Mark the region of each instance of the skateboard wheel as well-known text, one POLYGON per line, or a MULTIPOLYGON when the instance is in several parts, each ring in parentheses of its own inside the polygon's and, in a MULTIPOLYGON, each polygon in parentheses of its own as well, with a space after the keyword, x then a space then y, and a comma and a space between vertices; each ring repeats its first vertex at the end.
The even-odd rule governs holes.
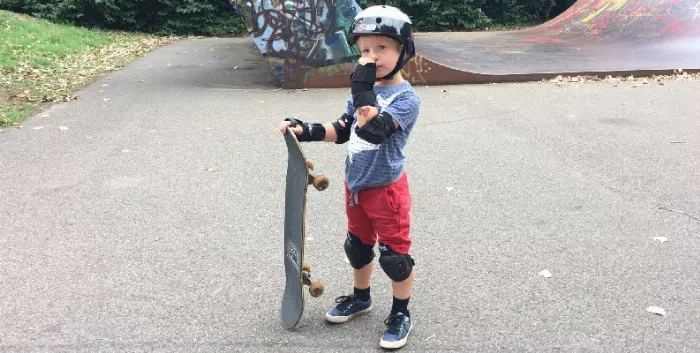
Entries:
POLYGON ((311 272, 311 268, 309 264, 307 263, 309 262, 304 262, 302 267, 302 271, 305 271, 309 273, 311 272))
POLYGON ((320 175, 321 176, 316 176, 313 181, 313 184, 315 188, 319 191, 323 191, 327 188, 329 184, 329 180, 326 176, 320 175))
POLYGON ((313 166, 312 162, 311 162, 307 160, 306 163, 306 165, 309 170, 313 170, 314 166, 313 166))
POLYGON ((324 290, 324 285, 318 282, 313 282, 315 283, 312 283, 309 289, 309 292, 312 297, 318 297, 322 295, 324 290))

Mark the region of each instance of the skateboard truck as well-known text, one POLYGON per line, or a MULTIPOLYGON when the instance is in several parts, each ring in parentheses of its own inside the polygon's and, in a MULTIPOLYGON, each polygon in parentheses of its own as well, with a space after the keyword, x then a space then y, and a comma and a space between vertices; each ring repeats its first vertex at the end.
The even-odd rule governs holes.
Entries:
POLYGON ((306 164, 309 171, 308 174, 308 183, 313 186, 319 191, 323 191, 327 188, 329 184, 329 180, 326 176, 317 174, 312 172, 313 168, 313 163, 307 160, 306 164))
POLYGON ((309 292, 312 297, 318 297, 322 295, 324 290, 323 284, 319 282, 311 282, 311 269, 310 265, 306 262, 304 262, 302 270, 303 280, 304 285, 309 286, 309 292))

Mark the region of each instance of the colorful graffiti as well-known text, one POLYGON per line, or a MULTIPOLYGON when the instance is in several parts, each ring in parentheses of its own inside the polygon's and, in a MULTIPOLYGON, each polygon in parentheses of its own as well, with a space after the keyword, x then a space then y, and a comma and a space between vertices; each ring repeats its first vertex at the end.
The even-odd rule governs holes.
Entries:
POLYGON ((263 55, 286 60, 300 61, 303 65, 311 67, 319 67, 352 61, 355 56, 353 49, 346 43, 346 33, 354 17, 362 9, 352 0, 230 0, 237 8, 244 18, 251 36, 263 55))
POLYGON ((596 10, 581 20, 584 23, 589 22, 600 14, 605 11, 615 12, 621 9, 629 0, 604 0, 600 1, 593 5, 596 10))
POLYGON ((691 22, 700 16, 700 1, 693 6, 696 0, 689 1, 683 0, 579 0, 569 9, 557 18, 543 25, 536 27, 534 32, 540 34, 546 34, 551 37, 565 38, 571 36, 577 38, 581 30, 591 37, 608 37, 613 39, 619 36, 625 36, 628 40, 631 34, 641 40, 657 37, 662 37, 690 35, 696 35, 698 31, 698 26, 691 22), (674 19, 672 24, 670 19, 674 19))

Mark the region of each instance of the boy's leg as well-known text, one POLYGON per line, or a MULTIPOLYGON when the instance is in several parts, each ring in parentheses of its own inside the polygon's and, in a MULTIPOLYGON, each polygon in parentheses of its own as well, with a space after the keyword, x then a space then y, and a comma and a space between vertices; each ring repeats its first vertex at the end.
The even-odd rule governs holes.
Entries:
POLYGON ((326 314, 326 319, 331 322, 338 323, 346 322, 358 315, 371 311, 370 285, 373 266, 374 252, 373 248, 377 238, 374 229, 370 220, 363 210, 361 205, 357 204, 356 195, 350 192, 346 185, 345 190, 346 212, 348 220, 348 233, 344 245, 344 251, 353 269, 353 293, 336 298, 337 305, 326 314))
POLYGON ((378 234, 380 246, 380 256, 379 261, 383 270, 392 281, 393 300, 391 312, 385 322, 387 329, 380 342, 380 346, 387 348, 400 348, 405 344, 413 324, 408 305, 412 291, 413 281, 415 277, 414 262, 409 253, 412 243, 410 236, 410 220, 411 198, 406 173, 398 181, 382 189, 374 190, 370 201, 366 201, 364 205, 378 234))
POLYGON ((346 183, 345 192, 345 204, 347 219, 348 235, 344 244, 345 253, 353 269, 353 283, 356 288, 365 289, 370 287, 371 277, 373 269, 374 249, 377 239, 377 234, 370 219, 359 202, 360 198, 358 194, 353 193, 348 189, 346 183))

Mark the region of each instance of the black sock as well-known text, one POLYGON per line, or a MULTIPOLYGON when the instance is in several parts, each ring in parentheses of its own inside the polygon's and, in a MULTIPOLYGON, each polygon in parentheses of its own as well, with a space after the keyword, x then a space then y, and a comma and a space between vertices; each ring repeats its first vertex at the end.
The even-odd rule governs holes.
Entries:
POLYGON ((400 312, 405 314, 406 316, 410 316, 410 314, 408 310, 408 305, 410 298, 410 297, 404 300, 393 297, 393 301, 391 313, 392 315, 396 314, 400 312))
POLYGON ((362 301, 368 301, 370 298, 370 287, 369 287, 365 289, 360 289, 356 287, 354 287, 354 294, 362 301))

